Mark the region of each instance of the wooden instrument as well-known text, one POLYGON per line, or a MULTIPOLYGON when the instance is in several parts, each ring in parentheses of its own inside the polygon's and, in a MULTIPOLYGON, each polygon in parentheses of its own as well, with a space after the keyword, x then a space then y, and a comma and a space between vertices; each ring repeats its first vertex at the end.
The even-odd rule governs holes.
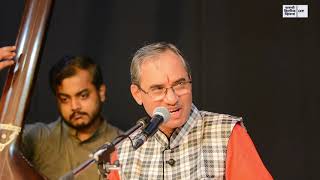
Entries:
POLYGON ((52 4, 52 0, 25 0, 25 7, 16 42, 17 50, 16 49, 15 65, 10 68, 8 74, 1 98, 0 105, 0 180, 21 180, 26 179, 30 180, 45 179, 44 177, 34 170, 19 150, 19 140, 24 123, 24 118, 27 108, 30 95, 31 95, 32 85, 35 79, 36 71, 38 63, 38 59, 40 50, 52 4))

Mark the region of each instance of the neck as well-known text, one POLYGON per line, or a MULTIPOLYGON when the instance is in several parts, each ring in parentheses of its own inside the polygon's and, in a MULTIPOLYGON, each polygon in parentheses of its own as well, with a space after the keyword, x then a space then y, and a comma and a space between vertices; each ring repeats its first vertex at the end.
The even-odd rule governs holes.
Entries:
POLYGON ((169 128, 165 128, 167 127, 160 126, 159 129, 169 138, 172 134, 174 130, 175 129, 169 128))
POLYGON ((91 125, 86 128, 78 130, 77 129, 77 133, 76 135, 80 141, 84 141, 90 138, 96 131, 101 124, 102 123, 102 119, 103 118, 99 117, 98 118, 94 120, 94 121, 91 125))

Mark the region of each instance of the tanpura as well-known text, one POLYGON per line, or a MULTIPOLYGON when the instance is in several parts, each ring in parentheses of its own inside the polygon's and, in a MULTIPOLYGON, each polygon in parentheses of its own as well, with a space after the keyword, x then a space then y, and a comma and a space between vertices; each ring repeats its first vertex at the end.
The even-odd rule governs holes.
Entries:
POLYGON ((17 48, 15 60, 15 65, 10 68, 8 74, 1 98, 0 105, 0 180, 22 180, 26 179, 31 180, 46 179, 46 177, 37 172, 25 158, 19 149, 19 141, 24 123, 24 119, 28 105, 29 98, 31 94, 32 86, 35 79, 37 66, 38 66, 38 58, 46 28, 49 15, 51 10, 52 0, 26 0, 24 11, 17 38, 16 43, 17 48))

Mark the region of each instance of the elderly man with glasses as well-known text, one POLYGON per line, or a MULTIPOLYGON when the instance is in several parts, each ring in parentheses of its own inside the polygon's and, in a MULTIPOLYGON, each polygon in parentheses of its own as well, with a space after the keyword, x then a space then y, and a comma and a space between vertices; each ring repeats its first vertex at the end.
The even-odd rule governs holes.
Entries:
POLYGON ((150 117, 156 107, 164 107, 168 109, 170 114, 170 118, 159 126, 159 130, 151 137, 139 148, 135 150, 130 139, 127 140, 118 147, 118 154, 121 167, 121 179, 239 179, 253 180, 262 179, 273 179, 264 166, 249 136, 243 126, 242 119, 237 117, 198 110, 192 102, 192 81, 190 67, 179 51, 174 45, 167 43, 153 43, 145 46, 138 50, 134 56, 131 65, 131 92, 138 105, 142 105, 150 117))

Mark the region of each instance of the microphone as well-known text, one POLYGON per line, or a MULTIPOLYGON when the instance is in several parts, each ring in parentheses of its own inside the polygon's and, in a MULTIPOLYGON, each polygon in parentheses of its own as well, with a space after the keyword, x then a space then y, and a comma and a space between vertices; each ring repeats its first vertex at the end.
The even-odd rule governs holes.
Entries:
POLYGON ((132 143, 133 145, 134 150, 138 149, 147 139, 155 134, 158 129, 159 125, 170 118, 170 113, 167 108, 163 107, 158 107, 154 109, 153 115, 151 121, 144 129, 143 131, 136 136, 134 138, 132 143))

